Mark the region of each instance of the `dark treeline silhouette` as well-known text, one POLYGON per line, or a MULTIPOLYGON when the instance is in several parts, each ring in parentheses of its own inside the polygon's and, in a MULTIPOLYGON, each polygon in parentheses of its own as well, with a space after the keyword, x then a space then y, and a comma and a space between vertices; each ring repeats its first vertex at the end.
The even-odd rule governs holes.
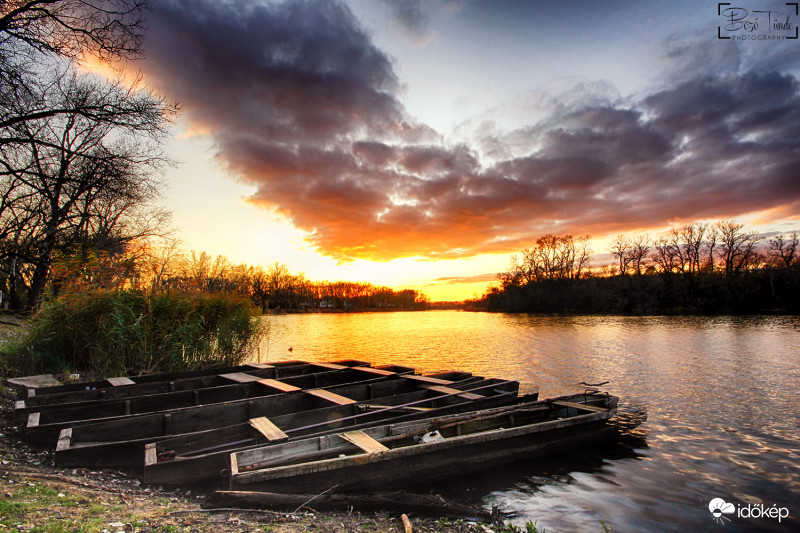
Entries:
POLYGON ((616 263, 596 268, 589 268, 587 238, 577 239, 570 235, 558 237, 548 235, 539 239, 533 247, 512 258, 509 271, 498 274, 499 285, 493 286, 475 305, 491 311, 544 313, 672 314, 677 313, 717 314, 722 313, 800 312, 800 253, 797 234, 776 236, 766 239, 745 230, 743 225, 732 221, 722 221, 715 224, 693 224, 674 229, 653 241, 647 235, 617 236, 609 250, 616 263))

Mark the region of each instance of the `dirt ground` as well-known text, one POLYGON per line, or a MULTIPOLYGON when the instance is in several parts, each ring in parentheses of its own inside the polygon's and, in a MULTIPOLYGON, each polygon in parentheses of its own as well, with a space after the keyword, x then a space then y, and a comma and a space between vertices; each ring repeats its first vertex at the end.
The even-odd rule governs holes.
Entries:
MULTIPOLYGON (((52 533, 59 532, 139 532, 143 533, 258 532, 296 533, 305 532, 406 532, 400 513, 318 512, 313 509, 313 503, 292 512, 265 510, 222 509, 207 508, 213 493, 188 490, 172 491, 146 485, 122 471, 55 468, 52 451, 32 448, 22 441, 22 429, 12 420, 14 392, 10 389, 2 387, 0 421, 0 532, 52 533)), ((408 517, 414 532, 487 532, 508 530, 468 521, 415 516, 409 512, 408 517)))

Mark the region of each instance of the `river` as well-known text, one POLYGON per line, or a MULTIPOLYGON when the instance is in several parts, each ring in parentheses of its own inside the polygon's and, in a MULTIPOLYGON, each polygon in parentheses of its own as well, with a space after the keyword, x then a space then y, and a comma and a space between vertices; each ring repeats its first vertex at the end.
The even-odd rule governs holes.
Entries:
POLYGON ((647 409, 649 420, 617 446, 584 450, 433 486, 442 494, 490 506, 494 504, 514 513, 512 521, 523 528, 529 519, 548 532, 603 532, 603 522, 614 532, 673 531, 800 531, 800 331, 799 317, 547 317, 451 311, 286 315, 266 317, 270 331, 261 348, 261 361, 363 359, 377 365, 392 363, 411 366, 421 372, 460 369, 482 376, 520 379, 522 393, 538 387, 542 398, 579 391, 578 382, 610 381, 606 390, 621 397, 622 410, 647 409), (715 519, 708 506, 715 497, 733 505, 734 512, 715 519))

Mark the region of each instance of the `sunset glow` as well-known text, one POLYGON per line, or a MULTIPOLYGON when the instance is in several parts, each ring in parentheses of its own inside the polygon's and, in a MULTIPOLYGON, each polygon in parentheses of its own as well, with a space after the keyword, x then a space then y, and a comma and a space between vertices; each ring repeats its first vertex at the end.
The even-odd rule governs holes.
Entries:
POLYGON ((480 295, 513 254, 545 234, 592 235, 594 253, 606 253, 606 241, 617 233, 664 231, 677 224, 734 218, 765 234, 797 231, 800 206, 797 147, 799 142, 798 41, 744 42, 718 39, 716 2, 641 3, 629 2, 352 1, 220 3, 212 1, 160 1, 151 15, 145 59, 133 65, 154 88, 181 103, 183 112, 169 153, 181 164, 167 173, 164 203, 172 211, 186 248, 229 256, 232 261, 266 265, 278 261, 312 279, 344 279, 421 290, 435 300, 458 300, 480 295))

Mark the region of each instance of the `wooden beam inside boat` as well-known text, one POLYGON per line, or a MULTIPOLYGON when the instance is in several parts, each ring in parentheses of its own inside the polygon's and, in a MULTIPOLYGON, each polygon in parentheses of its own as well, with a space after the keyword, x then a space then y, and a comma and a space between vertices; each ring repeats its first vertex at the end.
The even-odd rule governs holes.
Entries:
POLYGON ((463 392, 453 388, 439 385, 422 385, 421 388, 444 394, 451 394, 456 395, 462 398, 470 400, 476 400, 484 398, 485 396, 478 394, 467 392, 463 392))
POLYGON ((276 389, 282 392, 293 392, 297 391, 302 390, 301 388, 278 380, 265 378, 258 380, 259 384, 276 389))
POLYGON ((559 406, 564 407, 573 408, 579 410, 594 412, 604 412, 608 410, 603 407, 567 401, 558 400, 560 401, 553 401, 552 403, 559 406))
POLYGON ((241 372, 233 372, 235 373, 220 374, 219 376, 223 378, 228 379, 240 383, 245 383, 249 382, 258 381, 263 378, 254 375, 241 372))
POLYGON ((313 366, 316 366, 333 370, 341 370, 345 369, 350 367, 348 367, 343 365, 332 363, 312 363, 313 366))
POLYGON ((379 453, 390 450, 385 446, 362 431, 358 430, 338 434, 340 437, 355 445, 368 454, 379 453))
POLYGON ((289 438, 286 434, 266 417, 259 417, 248 420, 248 423, 271 442, 277 442, 285 440, 289 438))
POLYGON ((129 378, 125 377, 113 377, 111 378, 107 378, 107 381, 113 386, 119 386, 132 385, 137 384, 129 378))
POLYGON ((415 375, 404 375, 403 377, 406 379, 413 380, 421 382, 428 384, 439 385, 449 385, 454 383, 453 381, 427 376, 415 375))
POLYGON ((338 405, 345 405, 355 403, 357 403, 356 400, 334 393, 324 389, 314 389, 306 391, 306 392, 311 395, 338 405))
POLYGON ((356 370, 373 374, 387 376, 396 374, 397 373, 392 371, 376 368, 359 366, 361 367, 353 367, 353 370, 356 370))

